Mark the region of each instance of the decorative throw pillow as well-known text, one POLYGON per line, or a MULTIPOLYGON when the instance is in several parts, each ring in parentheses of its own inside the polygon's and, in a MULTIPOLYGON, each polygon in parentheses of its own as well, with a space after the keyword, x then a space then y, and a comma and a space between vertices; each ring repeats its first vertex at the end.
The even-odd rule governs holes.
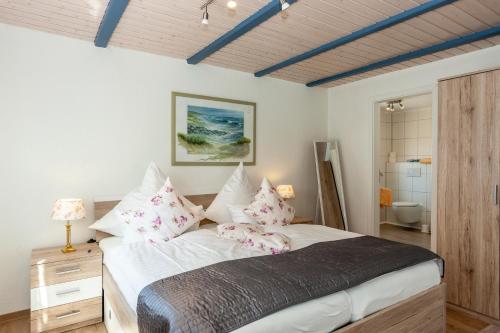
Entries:
POLYGON ((168 178, 164 185, 157 193, 150 197, 147 203, 134 209, 124 211, 119 215, 127 229, 125 242, 128 243, 144 239, 152 243, 158 243, 168 241, 180 235, 200 220, 186 207, 172 185, 169 178, 168 178))
POLYGON ((265 225, 276 225, 285 226, 290 224, 294 217, 295 209, 284 201, 277 192, 273 185, 264 177, 260 188, 253 202, 248 207, 244 209, 245 214, 254 219, 260 224, 265 225))
POLYGON ((246 205, 227 205, 227 209, 229 210, 231 217, 233 223, 240 223, 245 224, 243 223, 252 224, 257 224, 257 221, 246 214, 244 212, 245 207, 246 209, 246 205))
MULTIPOLYGON (((123 212, 136 209, 148 200, 148 198, 157 192, 166 181, 166 177, 153 161, 151 162, 147 169, 140 187, 130 192, 107 214, 90 226, 88 228, 111 234, 115 236, 124 236, 125 228, 119 216, 123 212)), ((183 196, 179 196, 186 206, 190 208, 192 212, 196 215, 199 220, 204 219, 204 211, 202 206, 196 206, 183 196)), ((198 224, 194 224, 189 230, 194 230, 198 229, 198 224)))
POLYGON ((251 202, 255 192, 242 163, 241 162, 211 204, 206 210, 206 218, 207 218, 219 224, 230 223, 232 222, 231 215, 226 205, 247 205, 251 202))
POLYGON ((254 249, 258 249, 272 255, 285 253, 291 250, 290 239, 286 236, 284 234, 272 232, 268 232, 266 233, 261 233, 249 234, 247 238, 243 243, 245 247, 254 249))
POLYGON ((262 227, 255 224, 233 223, 228 223, 226 224, 222 224, 217 226, 217 231, 218 237, 237 241, 242 242, 246 240, 249 235, 259 234, 264 232, 264 229, 262 227))

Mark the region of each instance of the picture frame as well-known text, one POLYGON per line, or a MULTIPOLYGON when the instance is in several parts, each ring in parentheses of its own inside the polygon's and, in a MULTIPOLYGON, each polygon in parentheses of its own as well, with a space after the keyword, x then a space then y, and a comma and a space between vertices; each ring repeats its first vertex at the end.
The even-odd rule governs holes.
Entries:
POLYGON ((172 142, 171 155, 173 166, 227 166, 236 165, 243 161, 245 165, 256 165, 256 103, 252 102, 173 91, 171 95, 172 128, 171 137, 172 142))

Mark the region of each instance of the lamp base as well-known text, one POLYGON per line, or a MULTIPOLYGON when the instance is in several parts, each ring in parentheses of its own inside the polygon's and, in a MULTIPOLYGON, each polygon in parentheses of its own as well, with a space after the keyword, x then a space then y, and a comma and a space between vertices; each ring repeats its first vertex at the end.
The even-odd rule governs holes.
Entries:
POLYGON ((65 248, 61 249, 61 252, 65 253, 69 253, 74 252, 77 250, 70 245, 69 248, 67 245, 65 248))
POLYGON ((67 221, 66 228, 66 247, 60 250, 64 253, 71 253, 76 251, 76 249, 72 247, 71 240, 71 226, 70 221, 67 221))

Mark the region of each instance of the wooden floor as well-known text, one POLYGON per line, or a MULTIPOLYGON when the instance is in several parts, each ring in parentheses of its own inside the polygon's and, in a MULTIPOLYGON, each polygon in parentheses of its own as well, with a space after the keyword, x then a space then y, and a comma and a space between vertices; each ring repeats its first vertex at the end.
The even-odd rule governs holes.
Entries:
POLYGON ((407 244, 415 245, 429 249, 430 249, 431 235, 426 233, 422 233, 420 230, 408 228, 401 227, 389 224, 380 224, 380 237, 386 239, 395 241, 407 244))
MULTIPOLYGON (((449 333, 496 333, 500 332, 500 327, 490 325, 483 321, 479 320, 461 312, 451 309, 447 309, 447 327, 446 332, 449 333)), ((20 318, 22 319, 12 320, 0 325, 0 333, 29 333, 29 318, 20 318)), ((69 333, 107 333, 104 324, 98 324, 83 328, 82 328, 68 332, 69 333)))

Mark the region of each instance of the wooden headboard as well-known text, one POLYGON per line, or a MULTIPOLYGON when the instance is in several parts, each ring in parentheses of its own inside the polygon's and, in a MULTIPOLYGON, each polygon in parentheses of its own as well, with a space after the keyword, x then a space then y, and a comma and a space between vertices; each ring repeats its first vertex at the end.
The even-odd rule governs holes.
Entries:
MULTIPOLYGON (((100 219, 114 208, 121 200, 115 200, 111 201, 94 201, 94 215, 96 221, 100 219)), ((201 205, 205 209, 210 206, 212 202, 217 194, 204 194, 200 195, 194 195, 186 196, 187 199, 197 206, 201 205)), ((96 231, 96 240, 99 241, 104 238, 112 236, 112 235, 100 231, 96 231)), ((200 222, 201 225, 215 222, 205 219, 200 222)))

